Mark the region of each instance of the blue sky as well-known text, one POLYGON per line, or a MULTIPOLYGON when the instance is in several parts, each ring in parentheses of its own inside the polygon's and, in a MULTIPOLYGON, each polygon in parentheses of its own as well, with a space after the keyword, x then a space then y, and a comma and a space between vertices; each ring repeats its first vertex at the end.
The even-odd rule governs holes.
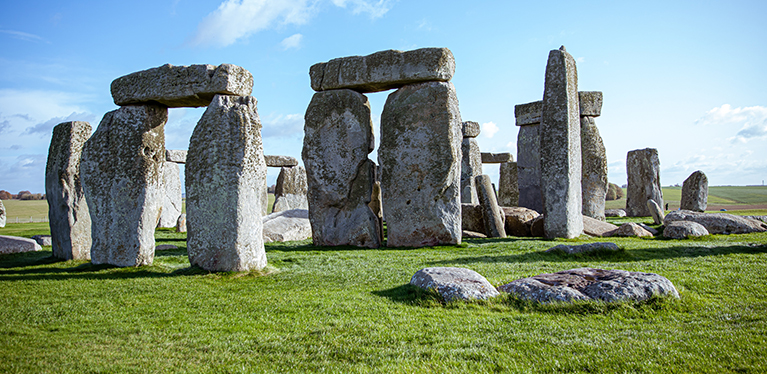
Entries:
MULTIPOLYGON (((606 145, 611 181, 624 185, 626 152, 647 147, 659 148, 662 185, 679 184, 696 169, 705 171, 711 185, 761 184, 767 177, 767 50, 766 1, 650 1, 636 2, 586 1, 504 2, 494 1, 280 0, 193 1, 185 0, 128 1, 71 1, 5 2, 0 18, 0 190, 44 192, 44 171, 52 126, 67 120, 86 120, 95 128, 105 112, 116 109, 109 91, 111 81, 123 75, 168 63, 176 65, 231 63, 245 67, 255 76, 253 94, 258 100, 266 154, 287 154, 300 159, 303 131, 303 115, 312 95, 308 73, 311 64, 349 55, 364 55, 387 49, 407 50, 425 47, 449 47, 457 63, 454 78, 463 119, 481 122, 480 148, 487 152, 516 152, 514 105, 542 99, 547 52, 564 44, 577 61, 579 89, 604 91, 603 114, 596 121, 606 145)), ((166 148, 184 150, 203 109, 172 109, 166 129, 166 148)), ((370 94, 377 137, 380 114, 388 92, 370 94)), ((498 167, 487 165, 484 171, 497 181, 498 167)), ((273 183, 279 171, 270 169, 269 184, 273 183)))

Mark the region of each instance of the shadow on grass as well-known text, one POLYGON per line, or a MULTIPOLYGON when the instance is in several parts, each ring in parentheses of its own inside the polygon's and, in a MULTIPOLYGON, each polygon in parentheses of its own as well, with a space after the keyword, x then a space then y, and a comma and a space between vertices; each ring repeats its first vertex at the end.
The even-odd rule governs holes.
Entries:
POLYGON ((426 307, 426 306, 431 307, 445 304, 444 302, 439 294, 433 290, 426 290, 409 284, 405 284, 393 288, 370 292, 374 295, 387 298, 394 302, 408 305, 426 307))

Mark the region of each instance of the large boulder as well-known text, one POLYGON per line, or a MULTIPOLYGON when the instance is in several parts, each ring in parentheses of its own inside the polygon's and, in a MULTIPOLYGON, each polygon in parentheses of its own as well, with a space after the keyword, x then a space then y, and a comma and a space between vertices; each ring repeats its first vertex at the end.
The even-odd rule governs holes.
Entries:
POLYGON ((649 231, 641 225, 633 222, 623 224, 616 229, 612 231, 606 233, 602 236, 608 237, 610 236, 631 237, 653 237, 654 235, 649 231))
POLYGON ((41 246, 33 239, 17 237, 13 236, 8 236, 0 235, 0 254, 22 253, 23 252, 38 251, 42 250, 41 246))
POLYGON ((679 221, 690 221, 698 223, 705 227, 710 234, 738 234, 767 231, 767 223, 762 222, 754 219, 723 213, 703 213, 684 210, 679 210, 668 213, 664 220, 664 225, 667 226, 672 222, 679 221))
POLYGON ((540 216, 540 214, 534 210, 522 207, 505 207, 501 207, 505 217, 505 230, 507 235, 519 237, 529 237, 532 235, 531 230, 532 221, 536 218, 540 216))
POLYGON ((481 233, 485 232, 483 207, 478 204, 461 204, 462 230, 465 231, 469 231, 481 233))
POLYGON ((265 243, 272 242, 280 242, 302 240, 311 237, 311 227, 308 210, 304 209, 294 209, 273 213, 263 217, 263 239, 265 243))
POLYGON ((463 268, 449 267, 432 267, 422 269, 416 272, 411 279, 410 284, 426 290, 433 289, 447 302, 456 300, 488 299, 500 295, 498 291, 483 276, 472 270, 463 268))
POLYGON ((593 218, 584 215, 583 217, 584 233, 588 235, 601 237, 603 236, 607 236, 607 234, 619 228, 619 227, 613 224, 606 222, 593 218))
POLYGON ((606 209, 605 212, 605 216, 608 217, 626 217, 626 211, 623 209, 606 209))
POLYGON ((628 182, 626 206, 626 212, 628 217, 646 217, 651 215, 650 211, 647 205, 647 200, 653 200, 660 206, 664 206, 662 191, 660 181, 660 163, 657 149, 649 148, 627 152, 627 168, 628 182))
POLYGON ((704 212, 707 207, 708 185, 707 176, 701 171, 695 171, 683 183, 680 205, 680 209, 700 212, 704 212))
POLYGON ((295 209, 308 209, 306 171, 303 166, 295 166, 291 167, 282 167, 277 179, 274 193, 275 199, 273 206, 272 212, 278 212, 295 209))
POLYGON ((709 235, 708 230, 701 224, 691 221, 675 221, 664 227, 663 236, 672 239, 684 239, 691 236, 695 237, 700 236, 709 235))

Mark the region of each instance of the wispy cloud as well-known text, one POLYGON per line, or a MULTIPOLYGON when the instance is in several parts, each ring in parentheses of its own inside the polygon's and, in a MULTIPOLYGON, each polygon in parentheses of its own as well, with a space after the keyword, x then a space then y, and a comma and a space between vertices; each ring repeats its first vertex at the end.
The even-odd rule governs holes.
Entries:
POLYGON ((27 128, 23 134, 31 135, 34 134, 52 134, 52 128, 58 124, 65 122, 72 121, 80 121, 93 122, 95 119, 95 115, 88 113, 83 112, 81 113, 74 112, 69 115, 65 117, 55 117, 50 119, 46 121, 27 128))
POLYGON ((481 124, 481 134, 488 138, 493 138, 493 137, 499 130, 498 126, 494 123, 492 122, 489 122, 481 124))
POLYGON ((347 4, 351 6, 353 14, 368 13, 371 18, 379 18, 389 11, 393 5, 391 0, 368 1, 364 0, 332 0, 333 4, 340 7, 345 8, 347 4))
POLYGON ((740 130, 732 137, 727 139, 733 143, 746 143, 751 140, 756 139, 767 139, 767 107, 762 106, 744 107, 732 108, 729 104, 725 104, 720 107, 714 108, 709 111, 702 117, 694 122, 695 124, 705 126, 740 126, 740 130))
POLYGON ((284 39, 281 43, 283 50, 294 49, 298 49, 301 45, 302 40, 304 35, 300 34, 295 34, 291 36, 284 39))
POLYGON ((0 134, 1 134, 10 128, 10 122, 7 120, 0 122, 0 134))
POLYGON ((29 33, 13 30, 1 30, 0 28, 0 33, 6 34, 11 36, 14 38, 26 41, 41 42, 48 43, 47 40, 37 35, 29 33))
POLYGON ((303 136, 304 118, 303 114, 289 114, 287 115, 274 115, 266 117, 262 120, 263 125, 262 132, 262 137, 266 138, 271 137, 292 137, 298 135, 303 136))

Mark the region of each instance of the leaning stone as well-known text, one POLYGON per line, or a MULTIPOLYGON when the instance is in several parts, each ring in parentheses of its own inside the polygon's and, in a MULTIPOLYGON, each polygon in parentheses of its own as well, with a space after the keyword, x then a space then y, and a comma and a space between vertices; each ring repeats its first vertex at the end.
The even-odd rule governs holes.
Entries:
POLYGON ((368 205, 372 211, 373 211, 377 218, 379 226, 378 231, 380 234, 379 241, 383 244, 383 221, 384 221, 382 205, 382 193, 380 183, 380 181, 375 181, 371 195, 371 200, 368 205))
POLYGON ((155 245, 154 234, 163 200, 162 168, 165 161, 164 136, 164 127, 168 117, 168 108, 157 105, 137 105, 122 107, 105 115, 97 129, 85 144, 82 155, 80 176, 90 212, 92 235, 91 260, 93 264, 109 264, 117 266, 129 266, 152 265, 155 245))
POLYGON ((374 146, 370 108, 367 97, 352 90, 330 90, 314 94, 305 114, 304 140, 302 155, 307 174, 309 217, 312 228, 313 245, 328 246, 353 245, 361 247, 378 248, 381 244, 379 230, 381 226, 375 213, 369 208, 375 176, 375 164, 367 158, 374 146))
POLYGON ((478 232, 466 230, 462 230, 462 237, 465 238, 471 238, 475 239, 482 238, 488 238, 485 234, 478 232))
POLYGON ((626 214, 625 210, 621 209, 606 209, 605 212, 605 216, 608 217, 626 217, 626 214))
POLYGON ((484 232, 485 230, 483 214, 483 208, 478 204, 469 204, 461 203, 462 221, 462 231, 484 232))
POLYGON ((305 209, 294 209, 273 213, 263 217, 263 239, 265 243, 304 240, 311 237, 312 230, 309 218, 309 212, 305 209))
POLYGON ((165 162, 162 169, 164 194, 160 216, 157 227, 166 228, 175 227, 182 210, 182 192, 180 176, 180 170, 178 164, 173 162, 165 162))
POLYGON ((637 223, 630 222, 622 224, 618 229, 606 233, 602 236, 611 237, 609 236, 632 237, 653 237, 653 234, 647 230, 637 223))
POLYGON ((507 235, 519 237, 528 237, 532 236, 531 228, 532 222, 534 219, 540 216, 540 214, 534 210, 522 207, 510 207, 502 206, 501 209, 503 211, 505 219, 505 231, 507 235))
POLYGON ((475 271, 463 268, 449 267, 432 267, 422 269, 416 272, 411 279, 410 284, 417 287, 427 290, 431 289, 436 291, 447 302, 458 300, 488 299, 500 295, 498 291, 482 276, 475 271))
POLYGON ((52 246, 52 236, 50 235, 35 235, 30 238, 34 240, 41 246, 52 246))
POLYGON ((516 126, 537 125, 541 123, 541 118, 543 102, 541 101, 537 101, 530 103, 515 105, 515 110, 516 126))
POLYGON ((481 152, 481 160, 483 164, 487 163, 488 164, 498 164, 502 163, 513 162, 513 157, 511 153, 491 153, 481 152))
POLYGON ((472 121, 463 121, 462 124, 462 130, 463 138, 474 138, 478 137, 481 131, 480 123, 472 121))
POLYGON ((613 224, 598 220, 584 215, 583 218, 584 229, 584 233, 591 236, 599 236, 597 237, 607 236, 607 234, 619 228, 619 227, 613 224))
POLYGON ((6 227, 5 226, 7 217, 4 205, 3 204, 1 199, 0 201, 0 228, 6 227))
POLYGON ((546 250, 547 253, 558 252, 562 252, 566 254, 574 254, 583 253, 598 252, 602 251, 606 252, 610 251, 615 252, 620 251, 620 249, 616 244, 609 242, 599 242, 595 243, 590 243, 579 245, 569 245, 561 244, 553 247, 546 250))
POLYGON ((398 247, 402 246, 415 247, 445 244, 459 244, 461 240, 460 202, 461 128, 461 117, 455 89, 450 82, 427 82, 403 87, 388 96, 381 118, 381 139, 378 158, 382 167, 383 206, 387 221, 387 246, 398 247))
POLYGON ((7 254, 27 252, 36 251, 41 251, 42 249, 40 245, 36 241, 32 239, 12 236, 8 236, 0 235, 0 254, 7 254))
POLYGON ((662 208, 658 204, 658 203, 653 200, 647 200, 647 206, 653 219, 655 225, 659 225, 663 223, 664 213, 662 208))
POLYGON ((498 287, 499 291, 515 294, 519 298, 540 303, 563 302, 571 302, 577 300, 595 300, 607 302, 628 301, 641 301, 649 299, 655 296, 679 298, 678 292, 671 282, 666 278, 657 274, 637 272, 630 272, 622 270, 606 270, 590 268, 580 268, 548 274, 541 274, 533 277, 516 280, 508 284, 498 287))
POLYGON ((516 162, 508 162, 500 164, 500 170, 498 192, 498 201, 499 205, 512 207, 514 206, 518 206, 519 198, 519 189, 517 175, 518 177, 518 167, 516 162))
POLYGON ((481 155, 477 139, 464 137, 462 141, 461 186, 461 203, 476 204, 479 202, 476 189, 475 178, 482 174, 482 168, 481 155))
POLYGON ((179 217, 176 224, 176 232, 181 233, 186 233, 187 231, 186 214, 182 213, 179 217))
POLYGON ((704 212, 707 207, 708 185, 707 176, 701 171, 696 171, 689 176, 683 183, 681 199, 680 205, 680 209, 700 212, 704 212))
POLYGON ((601 110, 603 102, 603 93, 599 91, 582 91, 578 92, 579 100, 579 106, 580 116, 600 117, 601 113, 601 110))
POLYGON ((299 164, 297 159, 293 157, 289 156, 279 155, 265 155, 264 157, 267 167, 293 167, 299 164))
MULTIPOLYGON (((603 221, 605 220, 605 204, 608 186, 608 167, 605 147, 593 117, 584 116, 580 118, 581 131, 580 129, 581 143, 582 173, 581 187, 582 185, 582 214, 603 221)), ((580 102, 582 111, 584 103, 580 102)))
POLYGON ((517 159, 518 175, 519 197, 519 206, 526 207, 537 211, 543 213, 543 203, 541 191, 540 145, 540 132, 541 126, 537 124, 529 126, 522 126, 519 130, 517 143, 518 161, 517 159))
POLYGON ((91 125, 86 122, 75 121, 61 123, 54 127, 46 167, 45 177, 49 224, 51 230, 52 252, 54 257, 66 260, 89 260, 91 256, 91 218, 81 180, 81 159, 84 145, 91 135, 91 125))
POLYGON ((295 209, 308 209, 307 190, 306 171, 303 166, 295 166, 293 167, 282 167, 276 182, 275 191, 275 201, 273 206, 272 213, 295 209))
POLYGON ((546 238, 575 238, 583 233, 582 212, 580 123, 577 84, 577 75, 575 59, 562 48, 550 51, 547 65, 542 114, 540 141, 540 164, 547 166, 541 168, 541 181, 545 220, 544 230, 546 238))
POLYGON ((496 197, 491 185, 490 177, 487 175, 481 175, 476 178, 476 182, 480 204, 482 208, 484 225, 484 233, 489 237, 498 237, 502 238, 506 236, 504 221, 504 213, 500 208, 497 202, 496 197))
POLYGON ((322 91, 336 89, 351 89, 362 93, 377 92, 428 81, 438 81, 447 82, 452 78, 455 68, 455 62, 452 52, 446 48, 424 48, 405 52, 394 50, 387 50, 364 56, 355 56, 333 59, 328 62, 315 64, 310 69, 311 86, 316 91, 322 91))
POLYGON ((166 157, 165 161, 167 162, 171 162, 179 164, 186 164, 187 150, 166 150, 166 157))
POLYGON ((669 225, 664 227, 663 236, 672 239, 685 239, 691 236, 695 237, 709 235, 708 230, 701 224, 691 221, 672 221, 669 225))
POLYGON ((627 159, 627 168, 628 182, 626 206, 626 212, 628 217, 646 217, 651 215, 649 209, 646 204, 647 200, 653 200, 660 206, 664 206, 662 191, 660 181, 660 163, 657 149, 647 148, 646 149, 636 150, 628 152, 627 159))
POLYGON ((188 224, 187 247, 190 264, 208 271, 246 271, 263 269, 267 263, 262 234, 261 203, 266 185, 266 165, 264 161, 261 134, 261 125, 257 111, 257 100, 250 96, 216 95, 196 126, 190 140, 187 164, 185 168, 188 224))
POLYGON ((664 225, 667 226, 672 222, 679 221, 689 221, 696 222, 704 226, 710 234, 738 234, 767 231, 767 223, 757 220, 725 213, 702 213, 684 210, 678 210, 668 213, 664 220, 664 225))
POLYGON ((111 85, 111 91, 115 104, 122 106, 129 105, 158 103, 168 107, 199 107, 209 105, 216 94, 245 96, 252 94, 253 78, 250 72, 239 66, 228 64, 223 64, 218 66, 208 65, 175 66, 167 64, 162 66, 137 72, 115 79, 111 85))

